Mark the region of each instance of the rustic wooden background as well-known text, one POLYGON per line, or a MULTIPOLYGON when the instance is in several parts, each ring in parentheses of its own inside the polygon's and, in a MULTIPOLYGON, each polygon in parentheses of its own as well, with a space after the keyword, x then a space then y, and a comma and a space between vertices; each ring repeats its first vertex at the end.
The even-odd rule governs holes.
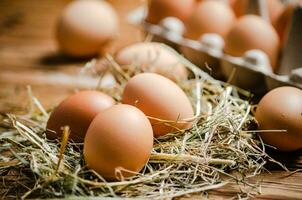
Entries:
MULTIPOLYGON (((26 106, 26 84, 31 85, 34 93, 46 108, 52 107, 58 103, 69 94, 73 92, 77 87, 71 84, 60 85, 55 82, 49 85, 47 77, 54 77, 63 73, 69 76, 76 75, 82 65, 90 59, 80 60, 68 59, 60 55, 57 51, 56 42, 53 36, 56 19, 64 5, 70 1, 68 0, 0 0, 0 112, 7 112, 18 107, 26 106)), ((252 181, 257 182, 262 182, 261 194, 257 194, 254 198, 261 199, 302 199, 302 173, 298 171, 294 173, 281 171, 279 170, 272 170, 272 174, 264 173, 252 181)), ((126 23, 125 16, 129 10, 133 9, 144 2, 141 0, 109 0, 118 11, 121 21, 121 28, 120 37, 115 41, 110 50, 112 52, 121 47, 133 42, 143 40, 144 35, 138 27, 134 27, 126 23)), ((217 199, 236 198, 236 193, 240 191, 236 184, 231 184, 221 189, 211 192, 210 199, 217 199)), ((302 169, 302 165, 301 152, 277 155, 277 157, 293 169, 302 169)), ((200 194, 196 194, 190 199, 201 198, 200 194)))
MULTIPOLYGON (((44 106, 48 107, 54 105, 76 88, 71 85, 68 87, 64 87, 53 84, 45 84, 46 80, 40 80, 47 75, 54 75, 62 72, 68 75, 74 75, 78 73, 81 66, 91 59, 78 60, 66 58, 59 54, 54 37, 54 31, 57 17, 62 9, 70 0, 0 0, 0 65, 1 69, 0 78, 0 110, 5 111, 9 109, 8 105, 19 105, 24 102, 25 93, 23 88, 28 84, 34 85, 33 89, 35 94, 42 102, 44 106), (44 90, 47 85, 47 96, 44 90)), ((114 42, 110 50, 112 52, 128 44, 142 39, 142 35, 139 29, 126 23, 126 17, 127 11, 133 9, 144 1, 138 0, 126 0, 109 0, 119 12, 121 24, 121 29, 119 38, 114 42)))

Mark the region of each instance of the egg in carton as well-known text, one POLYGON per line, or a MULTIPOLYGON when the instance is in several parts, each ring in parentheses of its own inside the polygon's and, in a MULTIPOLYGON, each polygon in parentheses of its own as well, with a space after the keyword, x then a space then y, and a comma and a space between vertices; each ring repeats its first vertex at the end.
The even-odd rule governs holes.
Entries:
MULTIPOLYGON (((302 31, 301 26, 302 14, 302 10, 301 6, 297 6, 294 10, 288 29, 286 40, 281 52, 281 56, 277 70, 278 71, 273 72, 268 56, 263 52, 259 50, 253 50, 247 51, 243 57, 235 57, 224 54, 221 58, 221 67, 224 75, 230 78, 232 83, 246 89, 251 90, 257 94, 262 94, 277 87, 288 85, 302 88, 302 58, 298 55, 302 50, 302 31)), ((259 0, 257 1, 250 1, 249 7, 251 13, 257 14, 263 17, 264 19, 269 20, 265 7, 264 1, 259 0)))
MULTIPOLYGON (((277 73, 273 73, 271 65, 268 57, 263 51, 255 49, 247 51, 242 57, 235 57, 224 53, 223 49, 225 44, 223 38, 217 34, 205 34, 198 40, 193 40, 184 38, 185 27, 182 21, 174 17, 168 17, 164 19, 158 24, 152 24, 145 21, 146 13, 146 8, 140 8, 129 14, 129 22, 137 24, 141 24, 146 31, 153 36, 152 41, 162 42, 172 47, 182 53, 185 57, 205 71, 209 73, 215 78, 227 81, 242 88, 249 90, 258 95, 261 95, 270 90, 277 87, 288 85, 302 88, 302 56, 296 55, 302 53, 302 31, 301 27, 302 15, 302 8, 298 5, 294 10, 289 30, 287 34, 288 38, 283 47, 281 59, 277 73)), ((246 13, 259 15, 266 20, 269 20, 265 2, 261 0, 250 0, 247 5, 246 13)))

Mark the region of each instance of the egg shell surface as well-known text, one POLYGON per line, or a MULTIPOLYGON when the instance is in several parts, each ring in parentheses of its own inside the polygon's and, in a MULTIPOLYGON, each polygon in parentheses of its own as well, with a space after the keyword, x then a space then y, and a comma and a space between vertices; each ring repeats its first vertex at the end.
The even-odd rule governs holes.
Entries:
MULTIPOLYGON (((265 0, 267 4, 268 12, 269 17, 272 24, 276 23, 275 22, 281 14, 284 8, 284 6, 281 2, 280 0, 265 0)), ((246 14, 246 9, 249 0, 235 0, 232 4, 232 6, 237 17, 240 17, 246 14)), ((251 0, 253 1, 255 0, 251 0)))
POLYGON ((188 73, 186 67, 181 63, 180 58, 160 43, 152 42, 139 42, 141 43, 136 43, 128 46, 124 48, 117 52, 115 59, 124 69, 131 66, 140 68, 143 72, 150 72, 157 73, 166 77, 174 81, 187 79, 188 73))
POLYGON ((56 30, 56 37, 57 41, 60 51, 69 56, 76 57, 88 57, 96 55, 101 49, 104 46, 109 42, 116 37, 119 29, 119 23, 118 17, 115 11, 110 4, 105 1, 97 0, 77 0, 72 2, 66 6, 58 20, 56 30))
POLYGON ((176 84, 170 80, 160 75, 152 73, 141 73, 131 78, 128 82, 124 90, 122 97, 122 103, 129 104, 135 106, 144 112, 147 116, 159 119, 164 120, 172 121, 174 123, 167 125, 161 121, 154 119, 150 119, 155 137, 161 136, 174 131, 178 129, 187 129, 192 126, 192 122, 183 122, 182 120, 194 117, 194 113, 193 108, 190 101, 186 95, 180 87, 176 84))
POLYGON ((258 105, 255 116, 259 124, 259 130, 284 130, 287 132, 277 132, 271 131, 259 133, 264 142, 277 148, 277 150, 284 151, 293 151, 302 148, 302 90, 292 87, 280 87, 273 90, 268 93, 263 97, 258 105))
POLYGON ((209 33, 213 33, 218 34, 223 37, 228 33, 234 23, 236 18, 234 13, 230 7, 226 4, 222 2, 216 1, 206 0, 197 4, 192 14, 188 19, 185 24, 186 26, 186 30, 185 37, 190 39, 197 40, 203 35, 209 33))
POLYGON ((87 130, 94 117, 99 113, 112 106, 115 104, 115 100, 109 96, 101 92, 86 90, 88 91, 82 91, 68 97, 59 104, 51 113, 47 123, 47 129, 46 134, 49 139, 54 139, 62 137, 62 128, 65 126, 69 126, 71 131, 70 138, 75 142, 83 142, 87 130))
POLYGON ((240 57, 244 55, 247 51, 256 49, 261 50, 269 56, 270 62, 274 71, 276 68, 278 55, 279 53, 280 41, 277 33, 273 26, 261 18, 255 15, 247 15, 240 18, 234 25, 226 37, 225 42, 224 52, 230 55, 240 57))
POLYGON ((115 105, 98 115, 97 115, 90 125, 85 138, 84 147, 84 158, 88 167, 94 170, 107 180, 120 180, 121 176, 126 177, 132 176, 143 168, 148 161, 153 147, 153 134, 151 125, 149 121, 142 111, 130 105, 115 105), (124 169, 119 175, 118 170, 122 168, 124 169))
POLYGON ((195 4, 195 0, 151 0, 149 1, 148 10, 148 14, 146 20, 148 22, 155 24, 159 23, 161 20, 167 17, 175 17, 183 21, 185 21, 190 15, 193 9, 195 4))

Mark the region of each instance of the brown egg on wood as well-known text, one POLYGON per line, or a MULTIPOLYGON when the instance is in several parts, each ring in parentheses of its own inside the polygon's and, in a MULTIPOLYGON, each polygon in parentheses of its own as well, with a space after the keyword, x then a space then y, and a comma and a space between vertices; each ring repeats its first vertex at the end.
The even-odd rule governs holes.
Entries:
POLYGON ((185 37, 190 39, 197 40, 204 34, 210 33, 214 33, 218 34, 223 37, 228 33, 235 21, 235 16, 231 8, 226 4, 222 2, 216 1, 207 0, 201 2, 197 4, 192 13, 192 14, 185 23, 186 28, 185 37))
POLYGON ((260 133, 260 135, 264 142, 277 148, 277 150, 284 151, 293 151, 302 148, 302 90, 297 88, 291 87, 281 87, 273 90, 267 93, 261 100, 257 108, 255 116, 259 124, 259 129, 264 131, 260 133))
POLYGON ((185 21, 190 15, 193 9, 195 4, 195 0, 151 0, 149 1, 148 10, 148 14, 146 20, 148 22, 155 24, 159 23, 161 20, 167 17, 175 17, 183 21, 185 21))
MULTIPOLYGON (((284 8, 284 6, 281 2, 280 0, 266 0, 267 5, 268 9, 268 13, 271 21, 273 25, 275 22, 281 14, 284 8)), ((246 10, 247 6, 249 0, 235 0, 235 1, 232 5, 235 13, 237 17, 241 17, 241 16, 245 15, 246 10)))
POLYGON ((279 51, 280 43, 278 35, 276 31, 271 24, 268 23, 260 17, 253 15, 247 15, 240 18, 234 25, 226 37, 225 42, 224 52, 232 56, 240 57, 244 55, 247 51, 255 49, 261 50, 266 53, 270 60, 271 65, 275 71, 279 51))
POLYGON ((76 142, 83 142, 87 130, 94 117, 99 113, 112 106, 115 104, 115 100, 109 96, 101 92, 93 91, 82 91, 68 97, 59 104, 52 112, 48 120, 47 125, 47 131, 46 131, 48 139, 54 139, 62 137, 62 128, 65 126, 69 126, 71 131, 70 138, 71 139, 76 142))
POLYGON ((139 172, 145 165, 148 161, 153 147, 153 134, 151 125, 148 119, 141 110, 129 105, 115 105, 97 115, 90 125, 85 138, 84 147, 84 158, 88 167, 94 170, 107 180, 120 180, 124 177, 132 176, 139 172))
POLYGON ((188 73, 186 67, 181 63, 180 58, 166 47, 159 43, 151 42, 139 42, 141 43, 136 43, 125 47, 118 51, 115 57, 117 63, 121 65, 124 69, 128 69, 132 67, 132 71, 136 69, 134 68, 138 68, 144 72, 151 72, 160 74, 174 81, 183 80, 188 77, 188 73))
POLYGON ((60 51, 69 56, 78 57, 88 57, 96 55, 103 48, 112 40, 116 37, 119 31, 119 26, 118 17, 115 10, 112 8, 110 4, 105 1, 99 0, 77 0, 72 2, 66 6, 58 20, 56 30, 56 35, 57 41, 60 51))
POLYGON ((184 120, 188 119, 192 119, 194 116, 194 112, 191 103, 186 95, 180 87, 176 84, 170 80, 160 75, 152 73, 143 73, 135 76, 130 79, 126 85, 122 97, 122 103, 129 104, 135 106, 144 112, 148 117, 153 117, 150 119, 155 137, 161 136, 174 131, 186 129, 190 128, 192 125, 192 123, 184 120))

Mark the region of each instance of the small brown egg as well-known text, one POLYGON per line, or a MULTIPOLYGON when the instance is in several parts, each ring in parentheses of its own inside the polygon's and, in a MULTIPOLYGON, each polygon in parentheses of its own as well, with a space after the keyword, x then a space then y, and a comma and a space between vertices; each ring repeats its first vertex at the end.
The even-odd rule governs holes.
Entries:
POLYGON ((195 9, 194 9, 192 14, 185 24, 186 26, 186 30, 185 37, 190 39, 197 40, 204 34, 209 33, 215 33, 225 37, 234 23, 235 21, 235 16, 231 8, 226 4, 222 2, 217 1, 213 1, 207 0, 208 1, 203 1, 197 4, 195 9))
POLYGON ((149 160, 153 146, 153 134, 151 125, 148 119, 141 110, 129 105, 115 105, 110 108, 97 115, 90 125, 85 138, 84 147, 84 158, 89 168, 94 170, 107 180, 121 180, 121 175, 124 177, 128 177, 134 175, 134 173, 139 172, 149 160), (126 169, 121 171, 121 174, 117 173, 120 168, 126 169))
POLYGON ((194 112, 191 104, 188 98, 185 94, 180 87, 170 80, 160 75, 152 73, 143 73, 135 76, 130 79, 125 88, 122 97, 122 102, 126 104, 134 105, 141 110, 148 116, 157 119, 150 119, 155 137, 161 136, 174 131, 178 129, 187 129, 191 127, 193 123, 185 122, 182 120, 194 117, 194 112), (174 122, 168 125, 162 121, 156 120, 159 119, 174 122))
POLYGON ((195 0, 150 0, 149 3, 148 10, 148 14, 146 20, 148 22, 155 24, 159 23, 161 20, 167 17, 175 17, 183 21, 185 21, 190 15, 195 4, 195 0))
POLYGON ((260 17, 253 15, 247 15, 240 18, 234 25, 228 34, 225 40, 225 44, 224 51, 227 54, 240 57, 244 55, 248 50, 256 49, 261 50, 268 55, 271 64, 274 71, 275 69, 278 55, 279 51, 279 38, 277 33, 271 24, 268 23, 260 17))
POLYGON ((118 22, 118 17, 114 9, 106 1, 96 0, 77 0, 72 2, 66 6, 58 20, 56 34, 57 39, 60 50, 65 54, 70 56, 79 57, 87 57, 96 55, 101 49, 103 47, 114 38, 115 38, 118 32, 119 27, 118 22))
POLYGON ((179 58, 172 52, 159 43, 151 42, 139 42, 141 43, 136 43, 128 46, 122 49, 117 53, 115 58, 117 62, 125 68, 130 67, 139 67, 142 71, 147 72, 151 72, 160 74, 170 79, 175 81, 179 80, 183 80, 187 78, 188 74, 186 67, 181 63, 179 58))
MULTIPOLYGON (((237 0, 228 0, 228 2, 227 2, 231 8, 234 8, 235 4, 237 0)), ((235 14, 236 14, 236 13, 235 12, 235 14)))
POLYGON ((293 13, 294 9, 300 4, 295 3, 291 3, 287 5, 287 6, 282 13, 278 18, 275 23, 274 26, 276 29, 279 35, 281 42, 282 46, 283 45, 286 39, 285 37, 286 33, 288 30, 293 13))
POLYGON ((264 96, 261 100, 257 108, 255 116, 259 124, 260 130, 286 130, 286 132, 265 132, 259 133, 264 142, 275 147, 281 151, 293 151, 302 148, 302 90, 292 87, 280 87, 271 91, 264 96))
POLYGON ((47 131, 46 131, 48 139, 55 139, 61 137, 62 133, 62 127, 69 126, 71 131, 70 137, 73 141, 78 142, 83 142, 87 130, 91 122, 96 115, 106 109, 114 105, 116 101, 109 96, 103 93, 95 91, 82 91, 68 97, 64 100, 54 109, 49 118, 47 124, 47 131))
MULTIPOLYGON (((267 5, 268 9, 268 13, 270 18, 270 20, 273 24, 281 14, 284 8, 284 6, 281 2, 280 0, 266 0, 267 5)), ((235 0, 235 1, 232 5, 235 13, 237 17, 241 17, 241 16, 245 15, 247 4, 249 0, 235 0)))

